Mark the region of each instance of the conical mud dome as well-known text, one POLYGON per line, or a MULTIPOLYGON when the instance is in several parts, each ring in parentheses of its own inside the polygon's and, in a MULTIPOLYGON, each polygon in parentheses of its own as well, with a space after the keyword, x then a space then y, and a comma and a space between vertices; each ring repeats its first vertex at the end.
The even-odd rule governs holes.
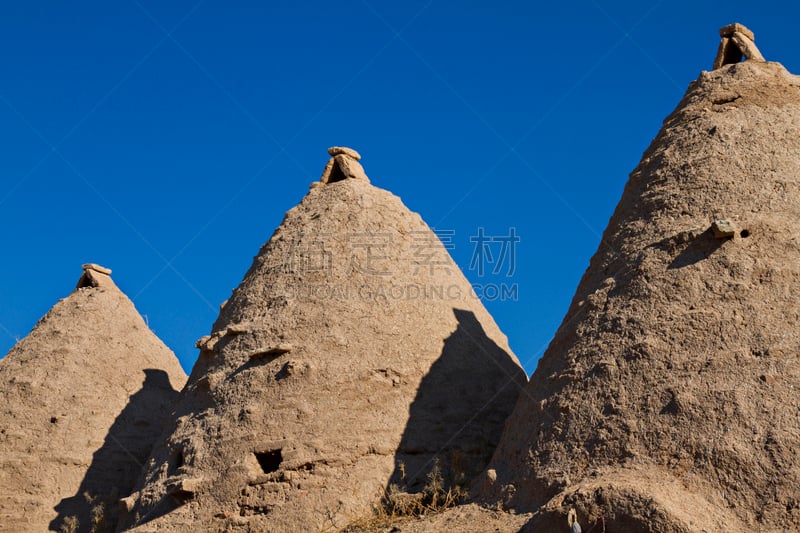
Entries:
POLYGON ((800 80, 776 63, 745 61, 702 73, 663 127, 634 172, 560 328, 510 418, 481 491, 483 496, 520 510, 540 512, 530 525, 532 531, 567 531, 567 513, 574 508, 583 530, 609 531, 787 531, 800 529, 800 176, 800 80))
POLYGON ((322 179, 287 215, 221 311, 210 336, 200 340, 201 354, 178 404, 178 418, 163 447, 152 456, 141 492, 130 502, 132 524, 182 531, 197 523, 211 530, 239 527, 254 531, 314 531, 343 527, 350 519, 367 514, 389 482, 416 491, 437 462, 445 478, 461 481, 484 468, 526 377, 505 339, 438 238, 418 215, 408 210, 396 196, 370 185, 354 151, 335 147, 322 179))
POLYGON ((58 302, 0 363, 0 531, 14 532, 55 530, 74 531, 105 531, 115 526, 118 498, 129 495, 154 442, 163 430, 164 419, 186 377, 173 353, 149 330, 129 299, 112 283, 110 271, 96 265, 85 265, 77 289, 68 297, 58 302))

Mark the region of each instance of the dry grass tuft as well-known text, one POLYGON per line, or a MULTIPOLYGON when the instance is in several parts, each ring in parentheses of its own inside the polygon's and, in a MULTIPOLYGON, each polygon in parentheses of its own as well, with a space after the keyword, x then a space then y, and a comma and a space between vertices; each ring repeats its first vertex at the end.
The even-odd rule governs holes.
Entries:
MULTIPOLYGON (((411 493, 405 491, 405 485, 391 484, 388 488, 383 490, 378 502, 373 507, 373 513, 353 521, 341 531, 344 533, 360 533, 388 527, 402 520, 439 512, 457 505, 463 501, 467 493, 463 485, 464 475, 459 471, 454 470, 449 479, 445 479, 437 459, 427 476, 427 480, 421 492, 411 493)), ((405 467, 401 462, 398 466, 404 480, 405 467)))
MULTIPOLYGON (((87 491, 82 494, 84 499, 91 507, 89 518, 90 520, 89 533, 113 533, 116 527, 117 517, 115 504, 118 498, 118 492, 116 488, 113 488, 110 493, 102 497, 94 495, 87 491)), ((77 525, 79 521, 75 518, 76 530, 80 529, 77 525)))
POLYGON ((91 529, 91 533, 102 533, 111 532, 112 530, 111 526, 108 521, 108 508, 106 502, 101 502, 94 506, 91 511, 91 521, 92 525, 91 529))
POLYGON ((77 533, 79 529, 79 522, 76 516, 67 516, 63 521, 60 527, 60 533, 77 533))

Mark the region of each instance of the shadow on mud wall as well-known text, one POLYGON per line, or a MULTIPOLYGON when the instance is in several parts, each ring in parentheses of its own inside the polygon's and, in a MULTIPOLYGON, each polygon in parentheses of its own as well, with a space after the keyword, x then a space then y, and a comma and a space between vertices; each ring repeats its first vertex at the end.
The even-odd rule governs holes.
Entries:
POLYGON ((724 239, 718 239, 714 237, 713 231, 709 228, 689 242, 689 243, 675 258, 668 267, 668 270, 678 269, 695 264, 706 259, 722 246, 727 241, 724 239))
POLYGON ((111 532, 115 530, 118 516, 117 500, 130 494, 136 482, 156 440, 162 432, 164 419, 178 394, 172 387, 166 372, 155 369, 146 369, 144 381, 140 390, 131 396, 128 403, 116 418, 109 430, 101 447, 94 452, 92 461, 76 494, 72 497, 63 499, 55 508, 58 515, 50 524, 50 529, 59 531, 65 523, 77 523, 77 532, 111 532))
POLYGON ((423 489, 428 475, 437 463, 446 482, 465 484, 486 466, 498 442, 506 419, 515 405, 517 397, 527 382, 527 375, 508 353, 487 336, 479 322, 471 311, 453 309, 458 324, 457 328, 444 342, 442 353, 422 380, 416 396, 410 408, 410 416, 395 456, 395 469, 387 485, 397 484, 404 492, 418 492, 423 489))

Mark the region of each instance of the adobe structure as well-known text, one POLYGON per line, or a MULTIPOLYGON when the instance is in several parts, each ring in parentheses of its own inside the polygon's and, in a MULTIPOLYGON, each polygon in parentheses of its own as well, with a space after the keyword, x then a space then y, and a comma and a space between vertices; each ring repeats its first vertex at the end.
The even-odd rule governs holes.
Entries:
POLYGON ((633 532, 746 531, 800 530, 800 302, 800 80, 777 63, 765 62, 753 45, 754 34, 739 24, 722 28, 722 46, 713 71, 702 73, 670 116, 633 173, 564 320, 509 420, 485 478, 474 491, 483 501, 534 514, 526 531, 565 531, 572 510, 584 529, 633 532))
POLYGON ((95 264, 86 264, 75 291, 55 305, 0 362, 0 531, 18 532, 55 530, 96 531, 114 530, 119 498, 129 495, 169 413, 169 407, 187 378, 174 355, 149 329, 130 301, 113 283, 110 270, 95 264))
POLYGON ((370 184, 354 149, 333 146, 323 174, 299 205, 291 209, 222 309, 210 335, 199 340, 200 355, 177 405, 176 417, 150 459, 138 491, 124 502, 128 516, 124 524, 138 531, 185 531, 201 523, 210 530, 251 531, 315 531, 339 529, 356 517, 369 515, 388 486, 394 483, 410 493, 420 490, 428 473, 438 466, 446 481, 465 483, 485 467, 526 378, 508 343, 435 233, 394 195, 370 184))

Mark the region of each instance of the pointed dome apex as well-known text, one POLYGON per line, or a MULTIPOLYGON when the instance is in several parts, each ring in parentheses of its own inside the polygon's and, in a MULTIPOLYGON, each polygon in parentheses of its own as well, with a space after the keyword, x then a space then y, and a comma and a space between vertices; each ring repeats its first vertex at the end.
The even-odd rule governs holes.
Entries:
POLYGON ((348 179, 358 179, 370 182, 362 166, 359 162, 361 156, 356 150, 346 147, 333 146, 328 149, 328 153, 331 157, 325 167, 320 180, 321 184, 328 184, 348 179))
POLYGON ((117 288, 110 276, 113 270, 93 263, 82 264, 83 273, 76 286, 76 290, 79 289, 90 287, 117 288))
POLYGON ((713 67, 713 71, 726 65, 738 63, 742 61, 742 59, 761 62, 765 62, 764 58, 758 49, 755 44, 755 36, 753 32, 743 25, 739 23, 735 23, 724 26, 720 30, 720 34, 721 40, 713 67))
POLYGON ((441 238, 393 194, 345 172, 360 167, 352 150, 334 147, 323 180, 292 209, 260 252, 220 313, 209 335, 197 342, 201 352, 163 442, 154 449, 126 522, 147 528, 136 531, 185 531, 193 522, 213 531, 225 529, 229 515, 238 519, 242 528, 254 531, 319 531, 341 526, 359 516, 370 515, 377 499, 394 484, 406 492, 421 494, 435 467, 447 484, 473 479, 487 464, 506 419, 527 379, 505 338, 452 258, 441 238))

